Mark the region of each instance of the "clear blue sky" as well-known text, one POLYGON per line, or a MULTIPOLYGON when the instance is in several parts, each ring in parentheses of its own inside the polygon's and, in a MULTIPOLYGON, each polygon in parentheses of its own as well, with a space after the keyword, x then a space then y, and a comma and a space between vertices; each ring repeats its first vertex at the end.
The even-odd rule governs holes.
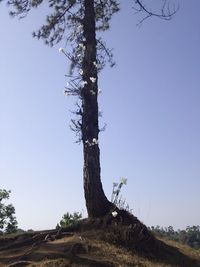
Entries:
MULTIPOLYGON (((104 35, 109 46, 114 48, 115 59, 117 63, 114 69, 106 68, 100 76, 99 86, 102 90, 99 101, 103 116, 101 124, 107 123, 107 130, 100 135, 102 181, 106 194, 110 199, 113 182, 123 176, 128 179, 128 184, 122 191, 134 214, 147 225, 173 226, 181 229, 189 225, 196 225, 200 223, 199 205, 200 201, 200 81, 200 21, 199 17, 200 1, 180 0, 180 9, 172 21, 166 22, 155 18, 147 20, 140 29, 136 25, 139 19, 130 7, 132 1, 124 0, 122 4, 122 10, 113 18, 111 30, 104 35)), ((75 144, 75 137, 68 127, 75 99, 64 96, 63 91, 67 81, 65 77, 70 64, 63 55, 57 52, 61 44, 51 49, 32 37, 30 33, 42 24, 46 10, 34 11, 25 20, 10 19, 5 5, 1 4, 0 9, 0 127, 0 188, 12 189, 10 201, 14 204, 19 227, 25 229, 45 229, 54 227, 65 212, 82 211, 86 214, 83 192, 82 173, 82 146, 75 144)))

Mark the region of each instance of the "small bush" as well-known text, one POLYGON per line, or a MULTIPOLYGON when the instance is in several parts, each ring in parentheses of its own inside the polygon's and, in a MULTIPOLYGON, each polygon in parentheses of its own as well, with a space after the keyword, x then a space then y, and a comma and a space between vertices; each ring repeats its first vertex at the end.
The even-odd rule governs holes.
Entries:
POLYGON ((65 214, 64 214, 60 222, 56 225, 56 229, 64 228, 69 226, 75 223, 81 219, 82 218, 82 214, 78 212, 73 212, 75 213, 71 214, 68 212, 65 214))

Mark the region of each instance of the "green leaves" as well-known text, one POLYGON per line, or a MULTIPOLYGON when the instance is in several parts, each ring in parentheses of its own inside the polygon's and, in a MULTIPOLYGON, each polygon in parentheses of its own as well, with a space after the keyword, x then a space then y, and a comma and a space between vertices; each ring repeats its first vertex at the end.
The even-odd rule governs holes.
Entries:
MULTIPOLYGON (((45 44, 53 46, 63 40, 64 40, 71 45, 71 54, 74 56, 81 53, 78 52, 78 45, 81 40, 81 32, 78 27, 83 26, 83 22, 85 14, 85 0, 47 0, 49 8, 46 16, 46 20, 42 26, 38 30, 34 31, 32 35, 37 38, 43 40, 45 44)), ((95 17, 96 25, 96 31, 100 32, 108 30, 110 26, 110 21, 114 13, 118 12, 120 10, 119 6, 119 2, 116 0, 94 0, 95 17)), ((11 10, 10 12, 11 16, 17 16, 20 18, 25 18, 32 9, 41 7, 43 2, 47 2, 42 0, 10 0, 6 1, 11 10)), ((100 37, 97 37, 97 59, 101 65, 101 69, 104 67, 106 62, 109 62, 112 67, 114 65, 113 60, 113 56, 111 50, 107 48, 105 44, 100 37)), ((77 59, 72 64, 75 69, 74 63, 77 59)))
POLYGON ((2 191, 0 188, 0 203, 1 205, 1 201, 4 199, 8 199, 9 197, 9 195, 11 191, 10 190, 8 191, 4 189, 2 191))
POLYGON ((118 12, 120 10, 118 1, 114 0, 109 0, 107 1, 95 1, 95 6, 96 30, 99 31, 105 31, 109 29, 109 23, 114 13, 118 12))
POLYGON ((71 214, 68 212, 67 213, 63 215, 62 219, 56 227, 57 229, 62 228, 64 228, 69 226, 75 223, 82 218, 82 214, 78 212, 73 212, 75 213, 71 214))
POLYGON ((17 223, 16 219, 14 215, 15 213, 15 209, 13 205, 11 204, 5 205, 7 204, 2 203, 2 201, 9 199, 9 196, 11 191, 8 191, 4 189, 0 189, 0 230, 2 230, 6 233, 12 233, 17 231, 17 223))

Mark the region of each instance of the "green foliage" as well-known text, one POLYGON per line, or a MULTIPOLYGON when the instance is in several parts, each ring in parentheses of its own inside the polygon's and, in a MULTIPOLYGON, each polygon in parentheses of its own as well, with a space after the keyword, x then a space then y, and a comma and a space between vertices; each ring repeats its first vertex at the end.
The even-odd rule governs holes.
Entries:
POLYGON ((65 214, 64 214, 60 222, 57 224, 56 229, 63 228, 67 227, 75 223, 81 219, 82 218, 82 214, 78 212, 73 212, 75 213, 71 214, 68 212, 65 214))
MULTIPOLYGON (((61 0, 63 1, 51 0, 46 1, 42 0, 11 0, 7 1, 5 0, 10 8, 10 16, 15 17, 24 18, 32 10, 40 7, 44 9, 44 3, 49 6, 46 16, 46 20, 39 30, 33 32, 33 36, 44 41, 48 45, 52 46, 63 40, 71 45, 71 52, 68 52, 68 56, 72 62, 72 66, 79 69, 79 61, 80 49, 79 45, 81 41, 83 43, 81 26, 83 30, 84 24, 85 11, 86 5, 86 1, 80 0, 61 0)), ((96 25, 96 31, 105 31, 109 29, 112 16, 120 10, 118 0, 94 0, 95 17, 96 25)), ((106 45, 99 36, 97 38, 97 49, 98 63, 101 69, 105 66, 106 61, 108 61, 112 67, 114 64, 112 58, 113 58, 112 51, 106 47, 106 45)), ((0 3, 4 1, 0 0, 0 3)))
POLYGON ((196 226, 187 226, 185 230, 180 230, 175 231, 172 226, 166 227, 164 228, 159 226, 153 227, 153 225, 150 229, 154 234, 158 236, 163 237, 179 242, 187 245, 193 248, 198 249, 200 248, 200 226, 198 225, 196 226))
POLYGON ((7 200, 9 199, 10 193, 12 191, 8 191, 4 189, 0 189, 0 228, 1 232, 9 233, 13 233, 17 231, 17 223, 15 215, 14 217, 15 211, 14 205, 10 204, 7 205, 1 201, 7 200))

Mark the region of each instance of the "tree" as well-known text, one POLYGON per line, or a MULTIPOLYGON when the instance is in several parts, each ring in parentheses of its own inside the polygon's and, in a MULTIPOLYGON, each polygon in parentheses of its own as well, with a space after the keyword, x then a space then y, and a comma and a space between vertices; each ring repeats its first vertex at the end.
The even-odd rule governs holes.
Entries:
POLYGON ((77 222, 82 218, 82 214, 78 212, 73 212, 75 213, 71 214, 68 212, 67 213, 63 215, 62 220, 59 220, 61 221, 57 224, 56 229, 64 228, 69 226, 77 222))
POLYGON ((7 233, 13 233, 17 231, 17 223, 15 215, 14 217, 15 211, 14 205, 10 204, 7 205, 1 202, 4 200, 5 200, 9 199, 10 193, 12 191, 8 191, 4 189, 0 189, 0 229, 7 233))
MULTIPOLYGON (((46 44, 53 46, 64 39, 71 44, 71 52, 67 52, 63 49, 59 49, 67 56, 71 63, 71 73, 67 76, 70 80, 66 87, 65 93, 68 94, 78 96, 77 110, 75 112, 77 118, 72 120, 72 128, 76 133, 79 140, 83 142, 84 165, 83 169, 84 187, 86 205, 89 217, 99 217, 103 216, 111 210, 115 206, 107 198, 104 193, 101 181, 100 172, 100 153, 98 140, 100 130, 98 119, 99 114, 98 107, 98 74, 103 68, 108 61, 112 67, 114 65, 112 51, 106 47, 105 43, 96 33, 109 29, 109 23, 113 15, 119 11, 119 1, 115 0, 48 0, 50 13, 46 19, 46 23, 37 31, 33 33, 33 36, 44 40, 46 44)), ((10 0, 6 2, 12 9, 10 13, 13 16, 25 17, 31 9, 41 7, 44 0, 10 0)), ((176 10, 170 11, 167 1, 163 1, 163 5, 159 14, 149 11, 141 1, 137 0, 132 2, 136 12, 145 12, 145 16, 141 21, 149 17, 154 16, 168 20, 172 17, 176 10)))

